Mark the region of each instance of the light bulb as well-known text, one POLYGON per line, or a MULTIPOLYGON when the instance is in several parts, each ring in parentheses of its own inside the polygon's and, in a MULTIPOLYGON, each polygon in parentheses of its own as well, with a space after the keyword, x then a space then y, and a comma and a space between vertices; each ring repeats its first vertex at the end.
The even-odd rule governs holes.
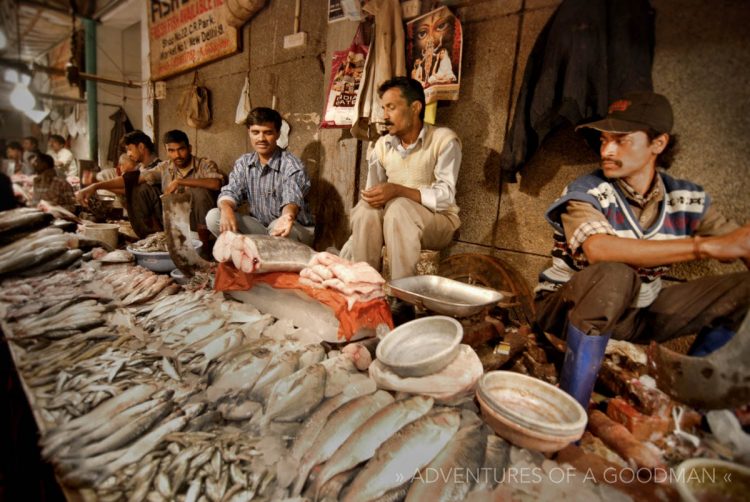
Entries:
POLYGON ((10 102, 16 109, 24 112, 32 110, 36 103, 36 101, 33 95, 25 84, 17 83, 10 95, 10 102))

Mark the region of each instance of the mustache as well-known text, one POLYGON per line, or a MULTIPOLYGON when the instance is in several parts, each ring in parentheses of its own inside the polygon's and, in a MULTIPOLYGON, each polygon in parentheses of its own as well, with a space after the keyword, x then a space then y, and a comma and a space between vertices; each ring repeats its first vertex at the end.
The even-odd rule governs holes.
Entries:
POLYGON ((603 166, 603 165, 605 162, 609 162, 613 163, 619 167, 622 167, 622 162, 615 159, 605 158, 600 161, 600 166, 604 167, 603 166))

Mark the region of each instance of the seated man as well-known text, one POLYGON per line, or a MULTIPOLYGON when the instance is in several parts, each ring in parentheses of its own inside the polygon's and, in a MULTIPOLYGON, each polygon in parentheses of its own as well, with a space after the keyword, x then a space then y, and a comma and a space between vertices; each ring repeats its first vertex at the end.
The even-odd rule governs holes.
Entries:
POLYGON ((32 136, 23 137, 22 143, 23 151, 23 164, 25 169, 22 174, 30 175, 34 175, 33 162, 33 158, 41 153, 39 149, 39 143, 36 137, 32 136))
POLYGON ((23 158, 23 148, 20 142, 12 141, 6 145, 6 154, 8 161, 6 174, 9 176, 16 174, 25 174, 29 172, 29 169, 27 168, 23 158))
MULTIPOLYGON (((215 197, 222 184, 223 176, 214 162, 206 158, 199 158, 192 155, 188 137, 182 130, 170 130, 164 136, 164 143, 170 160, 162 162, 155 168, 141 172, 131 171, 138 174, 137 183, 132 192, 126 194, 128 212, 132 227, 140 239, 152 233, 163 230, 161 194, 168 194, 179 190, 188 190, 192 196, 191 214, 190 218, 192 230, 200 232, 204 227, 205 216, 215 204, 215 197)), ((78 192, 76 196, 83 204, 97 189, 126 189, 126 173, 111 180, 95 183, 78 192)))
POLYGON ((567 340, 568 347, 561 377, 561 386, 587 407, 608 338, 637 342, 662 341, 712 328, 736 330, 750 307, 750 271, 701 278, 663 288, 660 278, 674 263, 711 258, 723 261, 742 260, 750 264, 750 224, 740 227, 721 216, 702 187, 689 181, 673 178, 656 167, 667 169, 671 162, 673 116, 671 107, 666 97, 650 92, 630 93, 612 104, 605 119, 580 126, 600 131, 601 169, 573 181, 547 211, 546 217, 554 229, 553 265, 541 273, 536 298, 538 328, 567 340), (587 359, 590 366, 584 371, 575 361, 587 359))
POLYGON ((211 210, 206 219, 209 230, 216 236, 227 230, 247 234, 269 234, 273 236, 286 237, 312 246, 314 237, 313 221, 305 200, 311 184, 302 161, 288 151, 277 146, 282 123, 281 115, 273 109, 260 107, 252 110, 246 120, 250 141, 255 153, 243 154, 235 163, 228 182, 219 195, 217 208, 211 210), (237 209, 243 201, 248 201, 249 215, 237 214, 237 209))
POLYGON ((351 258, 355 261, 365 261, 377 270, 381 270, 381 252, 384 243, 390 260, 392 280, 414 275, 421 248, 440 249, 449 245, 460 224, 455 198, 456 182, 462 158, 460 141, 452 130, 424 123, 425 96, 419 81, 405 77, 396 77, 382 84, 378 90, 383 108, 388 134, 377 141, 368 160, 369 165, 366 188, 361 194, 362 199, 352 211, 351 258))
POLYGON ((51 135, 48 141, 49 149, 48 155, 52 156, 56 168, 60 174, 66 177, 77 177, 79 176, 77 163, 72 151, 65 147, 65 139, 59 135, 51 135))
POLYGON ((54 205, 60 206, 71 212, 75 211, 75 202, 74 191, 72 187, 67 181, 64 176, 59 175, 56 171, 54 161, 51 156, 44 154, 40 154, 34 157, 33 164, 36 174, 33 181, 33 186, 32 205, 37 205, 42 199, 54 205))

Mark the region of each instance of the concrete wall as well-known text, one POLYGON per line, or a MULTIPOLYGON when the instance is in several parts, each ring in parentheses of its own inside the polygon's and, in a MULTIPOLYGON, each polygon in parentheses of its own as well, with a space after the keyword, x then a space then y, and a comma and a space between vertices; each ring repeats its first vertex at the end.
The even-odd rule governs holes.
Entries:
MULTIPOLYGON (((499 186, 499 158, 511 109, 523 77, 526 60, 538 34, 560 2, 556 0, 477 0, 448 2, 463 21, 464 39, 461 98, 438 107, 438 123, 451 127, 460 133, 464 149, 464 160, 457 189, 463 224, 460 240, 448 252, 473 252, 497 255, 517 268, 532 288, 538 271, 547 264, 551 233, 543 218, 544 209, 558 196, 566 183, 596 167, 597 156, 567 127, 550 136, 521 174, 517 184, 499 186)), ((253 105, 270 105, 276 80, 277 107, 292 125, 290 149, 304 159, 316 184, 312 198, 323 216, 326 241, 340 246, 346 236, 348 221, 346 215, 356 199, 355 186, 364 179, 362 156, 366 146, 352 139, 345 130, 317 130, 332 52, 348 46, 357 24, 349 22, 326 24, 326 0, 303 1, 302 30, 310 34, 306 48, 283 50, 283 36, 292 31, 293 1, 272 0, 242 31, 243 52, 197 70, 202 80, 213 92, 214 124, 203 131, 189 130, 175 112, 180 95, 193 79, 190 73, 168 80, 168 98, 158 104, 158 130, 181 128, 188 132, 198 154, 213 158, 225 169, 230 169, 234 159, 249 149, 244 127, 233 124, 234 113, 246 71, 250 69, 253 105)), ((750 102, 747 98, 750 62, 745 33, 750 17, 745 1, 719 0, 708 3, 695 0, 652 0, 657 14, 655 58, 653 72, 655 90, 671 97, 675 113, 675 131, 680 135, 683 148, 671 172, 703 183, 725 215, 744 222, 750 212, 750 198, 747 193, 749 173, 746 163, 750 149, 745 139, 750 131, 750 102)), ((681 269, 682 276, 715 269, 719 266, 700 265, 681 269)), ((422 2, 425 9, 438 2, 422 2)))
MULTIPOLYGON (((110 26, 99 26, 97 30, 97 72, 99 76, 119 81, 141 82, 141 43, 140 22, 123 29, 110 26)), ((99 117, 98 126, 99 160, 101 168, 114 166, 106 159, 110 140, 110 135, 115 122, 109 118, 120 106, 125 110, 134 128, 139 129, 143 127, 142 112, 143 100, 140 89, 108 84, 98 83, 97 88, 98 113, 99 117)))

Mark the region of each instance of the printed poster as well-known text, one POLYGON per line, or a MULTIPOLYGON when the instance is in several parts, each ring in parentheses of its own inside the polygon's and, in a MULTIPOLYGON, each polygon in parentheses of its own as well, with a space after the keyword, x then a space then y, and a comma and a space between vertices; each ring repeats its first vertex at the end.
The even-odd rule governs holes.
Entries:
POLYGON ((462 30, 460 20, 446 7, 442 7, 406 23, 406 66, 408 75, 421 82, 424 88, 427 104, 441 100, 457 100, 459 96, 462 48, 462 30))
POLYGON ((221 8, 225 0, 148 0, 146 4, 148 9, 150 48, 151 79, 157 80, 186 71, 234 53, 238 52, 238 30, 228 24, 225 18, 226 9, 221 8))

